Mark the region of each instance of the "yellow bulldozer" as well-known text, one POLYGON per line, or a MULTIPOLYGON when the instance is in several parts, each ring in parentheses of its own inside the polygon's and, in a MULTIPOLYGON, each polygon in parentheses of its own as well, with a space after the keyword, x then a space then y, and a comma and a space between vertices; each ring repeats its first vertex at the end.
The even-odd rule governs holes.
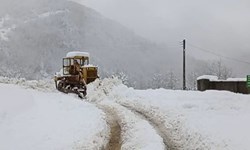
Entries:
POLYGON ((56 73, 54 79, 56 87, 56 89, 64 93, 77 93, 80 98, 84 98, 87 94, 87 84, 88 84, 94 81, 98 78, 98 69, 96 66, 92 65, 89 64, 89 53, 85 52, 80 52, 76 51, 74 52, 69 52, 63 60, 63 66, 60 72, 56 73))

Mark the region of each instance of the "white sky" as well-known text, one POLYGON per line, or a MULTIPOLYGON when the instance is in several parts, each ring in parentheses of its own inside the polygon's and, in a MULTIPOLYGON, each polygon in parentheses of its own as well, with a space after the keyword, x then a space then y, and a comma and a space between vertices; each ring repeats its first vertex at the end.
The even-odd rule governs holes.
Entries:
MULTIPOLYGON (((98 11, 103 15, 117 21, 133 30, 136 33, 153 41, 165 43, 172 49, 179 49, 179 42, 186 38, 188 43, 199 46, 203 48, 223 54, 227 51, 227 55, 233 56, 234 54, 245 56, 245 53, 250 53, 250 0, 171 0, 75 0, 98 11), (239 54, 240 51, 243 54, 239 54)), ((201 55, 196 51, 191 51, 190 55, 201 55)), ((203 56, 207 58, 207 54, 203 56)))

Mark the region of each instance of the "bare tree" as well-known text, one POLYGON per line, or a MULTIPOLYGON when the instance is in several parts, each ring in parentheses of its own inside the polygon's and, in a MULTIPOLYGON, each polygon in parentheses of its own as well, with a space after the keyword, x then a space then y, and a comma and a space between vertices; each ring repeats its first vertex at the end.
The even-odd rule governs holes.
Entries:
POLYGON ((206 74, 214 75, 218 77, 220 79, 224 79, 224 80, 230 77, 232 77, 232 70, 225 65, 221 60, 217 61, 216 61, 208 65, 206 72, 206 74))

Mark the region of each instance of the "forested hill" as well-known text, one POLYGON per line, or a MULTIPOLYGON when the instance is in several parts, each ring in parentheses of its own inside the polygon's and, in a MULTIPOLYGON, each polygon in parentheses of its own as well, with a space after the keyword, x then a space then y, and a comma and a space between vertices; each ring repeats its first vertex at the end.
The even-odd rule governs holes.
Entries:
POLYGON ((132 31, 120 24, 104 17, 94 10, 74 2, 65 0, 24 0, 21 4, 19 0, 14 0, 1 4, 0 15, 0 71, 0 75, 12 77, 24 77, 30 79, 38 79, 46 77, 50 78, 54 73, 60 69, 62 60, 68 51, 73 51, 77 50, 90 52, 91 56, 91 62, 99 66, 100 75, 104 76, 122 72, 129 77, 130 82, 138 87, 142 87, 151 84, 154 74, 167 74, 171 69, 171 73, 181 69, 181 50, 178 52, 174 52, 162 46, 158 45, 138 36, 132 31))

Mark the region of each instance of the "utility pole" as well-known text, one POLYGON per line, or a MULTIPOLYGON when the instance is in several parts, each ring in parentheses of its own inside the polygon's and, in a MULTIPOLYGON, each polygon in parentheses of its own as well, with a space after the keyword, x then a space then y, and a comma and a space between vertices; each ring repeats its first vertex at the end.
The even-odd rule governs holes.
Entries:
POLYGON ((186 90, 186 62, 185 57, 186 45, 186 41, 184 38, 183 43, 183 90, 186 90))

